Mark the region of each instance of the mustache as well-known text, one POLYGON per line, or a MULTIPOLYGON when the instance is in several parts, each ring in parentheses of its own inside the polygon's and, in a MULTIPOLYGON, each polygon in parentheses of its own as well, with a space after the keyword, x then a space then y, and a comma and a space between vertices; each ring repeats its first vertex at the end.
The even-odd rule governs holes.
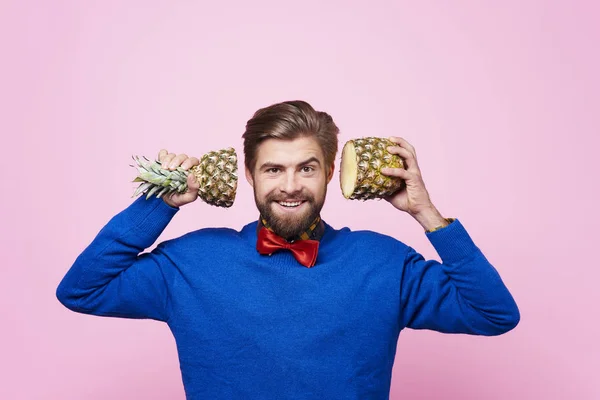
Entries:
POLYGON ((276 202, 285 201, 291 201, 289 202, 298 201, 305 201, 314 202, 314 198, 312 195, 308 194, 286 195, 275 194, 271 194, 266 197, 267 202, 268 201, 278 201, 276 202))

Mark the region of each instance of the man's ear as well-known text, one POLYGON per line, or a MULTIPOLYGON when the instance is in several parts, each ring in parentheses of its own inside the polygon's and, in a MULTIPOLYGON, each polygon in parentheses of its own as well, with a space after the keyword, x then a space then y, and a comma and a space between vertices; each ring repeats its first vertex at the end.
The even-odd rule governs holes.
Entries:
POLYGON ((252 174, 248 168, 249 167, 245 167, 245 173, 246 179, 248 182, 252 187, 254 186, 253 181, 253 179, 252 174))
POLYGON ((333 162, 329 168, 327 179, 327 183, 329 183, 331 180, 333 176, 335 168, 335 162, 333 162))

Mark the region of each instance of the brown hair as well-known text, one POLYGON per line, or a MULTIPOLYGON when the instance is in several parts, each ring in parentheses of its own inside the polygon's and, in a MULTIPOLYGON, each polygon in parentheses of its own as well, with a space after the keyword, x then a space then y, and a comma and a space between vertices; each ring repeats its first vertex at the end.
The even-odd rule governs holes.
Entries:
POLYGON ((246 124, 246 129, 243 135, 244 143, 245 166, 252 172, 255 166, 257 149, 264 140, 271 138, 286 140, 291 140, 303 136, 315 137, 323 152, 327 168, 334 162, 338 147, 338 136, 339 130, 330 115, 324 112, 316 111, 311 105, 304 101, 297 100, 278 103, 258 110, 246 124))

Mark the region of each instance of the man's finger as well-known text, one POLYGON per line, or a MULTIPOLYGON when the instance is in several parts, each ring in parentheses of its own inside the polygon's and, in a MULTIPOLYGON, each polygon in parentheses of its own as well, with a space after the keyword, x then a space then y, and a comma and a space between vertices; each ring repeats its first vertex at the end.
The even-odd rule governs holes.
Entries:
POLYGON ((168 153, 169 152, 165 149, 161 149, 158 154, 158 161, 161 161, 163 157, 164 158, 168 153))
POLYGON ((172 159, 168 165, 169 167, 169 169, 173 170, 180 166, 184 160, 188 158, 189 157, 185 154, 180 154, 178 155, 172 159))
POLYGON ((393 137, 389 137, 390 141, 391 141, 397 144, 411 152, 416 159, 416 151, 414 147, 407 141, 403 138, 401 137, 391 136, 393 137))
POLYGON ((191 157, 187 159, 181 164, 181 167, 186 170, 194 166, 199 164, 199 159, 195 157, 191 157))
POLYGON ((160 159, 161 165, 161 167, 164 169, 168 169, 170 162, 174 159, 176 155, 173 153, 169 153, 163 157, 161 161, 160 159))
POLYGON ((409 169, 418 168, 417 160, 416 160, 411 152, 404 148, 397 146, 389 146, 388 151, 392 154, 396 154, 400 156, 403 160, 405 165, 405 169, 409 169))
POLYGON ((406 180, 410 179, 414 176, 413 175, 412 173, 404 169, 400 168, 381 168, 381 173, 385 175, 390 176, 397 177, 406 180))

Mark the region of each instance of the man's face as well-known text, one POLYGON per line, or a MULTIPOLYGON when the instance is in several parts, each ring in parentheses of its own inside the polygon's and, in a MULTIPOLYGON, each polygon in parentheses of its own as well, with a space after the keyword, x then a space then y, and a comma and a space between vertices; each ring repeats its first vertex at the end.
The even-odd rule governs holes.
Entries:
POLYGON ((334 165, 326 166, 323 153, 316 139, 309 137, 301 137, 291 140, 267 139, 257 149, 256 163, 253 171, 246 170, 246 178, 253 187, 256 204, 261 215, 275 233, 287 239, 292 239, 308 229, 311 224, 321 211, 325 200, 327 185, 332 178, 334 165))

